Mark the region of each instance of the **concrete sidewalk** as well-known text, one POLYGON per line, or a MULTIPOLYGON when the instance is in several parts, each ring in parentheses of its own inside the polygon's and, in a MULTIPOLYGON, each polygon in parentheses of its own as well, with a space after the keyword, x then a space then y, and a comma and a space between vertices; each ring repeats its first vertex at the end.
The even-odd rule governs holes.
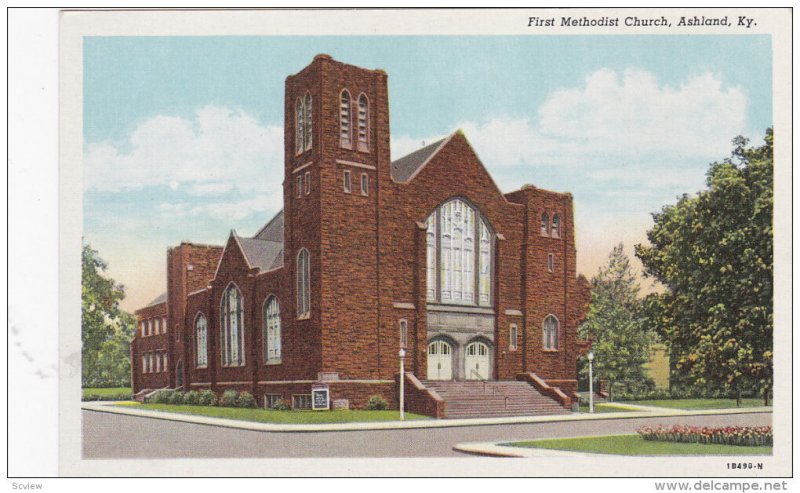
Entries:
POLYGON ((398 421, 313 424, 286 424, 264 423, 150 410, 133 407, 119 406, 119 402, 82 402, 82 409, 93 411, 215 426, 265 432, 322 432, 409 429, 437 428, 536 423, 625 419, 647 417, 661 417, 735 414, 764 413, 772 413, 772 407, 717 409, 688 411, 684 410, 630 405, 625 403, 624 407, 637 409, 623 412, 587 414, 579 413, 564 415, 487 418, 398 421))

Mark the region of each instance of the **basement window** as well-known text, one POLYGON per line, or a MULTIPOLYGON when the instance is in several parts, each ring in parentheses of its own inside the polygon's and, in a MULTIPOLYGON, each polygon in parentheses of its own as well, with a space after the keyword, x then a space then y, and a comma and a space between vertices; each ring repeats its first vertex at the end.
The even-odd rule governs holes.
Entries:
POLYGON ((264 407, 267 409, 273 409, 281 400, 281 394, 266 394, 264 397, 264 407))
POLYGON ((292 409, 311 410, 312 398, 311 394, 296 394, 292 396, 292 409))

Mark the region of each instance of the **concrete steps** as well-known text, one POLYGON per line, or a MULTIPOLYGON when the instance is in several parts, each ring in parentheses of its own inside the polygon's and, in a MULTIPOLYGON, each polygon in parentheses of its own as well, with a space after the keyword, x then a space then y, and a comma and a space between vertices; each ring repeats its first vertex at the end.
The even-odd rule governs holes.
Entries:
POLYGON ((542 394, 526 382, 515 381, 441 381, 425 380, 421 382, 428 388, 437 392, 446 403, 445 410, 445 418, 464 418, 545 415, 556 414, 568 414, 569 410, 565 409, 556 401, 542 394))

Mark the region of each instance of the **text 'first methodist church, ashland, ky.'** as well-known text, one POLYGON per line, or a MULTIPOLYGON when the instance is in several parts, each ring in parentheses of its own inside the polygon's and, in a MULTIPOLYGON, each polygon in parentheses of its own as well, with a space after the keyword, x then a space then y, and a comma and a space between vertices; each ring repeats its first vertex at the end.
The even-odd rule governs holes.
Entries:
POLYGON ((503 195, 461 131, 391 162, 387 73, 340 63, 325 55, 317 55, 309 66, 285 81, 283 209, 251 237, 231 233, 224 247, 185 242, 167 251, 167 292, 137 312, 137 332, 131 348, 134 393, 164 388, 223 391, 230 389, 252 392, 260 406, 272 407, 279 399, 295 409, 312 408, 312 389, 327 389, 331 408, 364 408, 372 395, 380 395, 396 410, 399 402, 400 350, 405 349, 404 400, 408 411, 439 417, 496 416, 567 412, 577 397, 576 362, 588 345, 576 335, 590 302, 589 284, 576 273, 572 196, 527 186, 503 195))

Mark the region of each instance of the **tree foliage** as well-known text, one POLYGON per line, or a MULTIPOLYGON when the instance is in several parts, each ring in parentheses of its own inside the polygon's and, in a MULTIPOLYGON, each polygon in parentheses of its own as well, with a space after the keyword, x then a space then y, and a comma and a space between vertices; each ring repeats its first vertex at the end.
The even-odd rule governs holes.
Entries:
MULTIPOLYGON (((620 242, 610 253, 607 264, 601 267, 591 281, 592 290, 590 307, 585 322, 581 328, 582 337, 591 336, 594 355, 593 371, 595 378, 606 380, 612 399, 614 392, 639 392, 654 385, 643 366, 649 360, 649 349, 655 335, 648 328, 644 314, 642 301, 639 297, 640 288, 630 266, 630 261, 623 251, 623 246, 620 242)), ((588 367, 584 362, 581 366, 581 379, 588 379, 588 367)))
POLYGON ((637 245, 636 253, 645 267, 645 274, 659 280, 666 288, 666 292, 649 296, 648 309, 652 321, 669 346, 673 363, 673 375, 679 380, 703 387, 717 387, 739 393, 759 387, 767 396, 772 384, 773 282, 773 131, 768 128, 763 146, 747 149, 747 140, 740 136, 733 140, 734 149, 731 158, 712 164, 707 173, 707 188, 694 196, 683 195, 675 205, 669 205, 653 215, 654 225, 647 235, 650 245, 637 245))
POLYGON ((113 387, 130 385, 130 341, 136 328, 133 316, 122 310, 118 305, 124 297, 124 287, 105 275, 107 265, 87 243, 82 250, 82 383, 84 387, 113 387))

